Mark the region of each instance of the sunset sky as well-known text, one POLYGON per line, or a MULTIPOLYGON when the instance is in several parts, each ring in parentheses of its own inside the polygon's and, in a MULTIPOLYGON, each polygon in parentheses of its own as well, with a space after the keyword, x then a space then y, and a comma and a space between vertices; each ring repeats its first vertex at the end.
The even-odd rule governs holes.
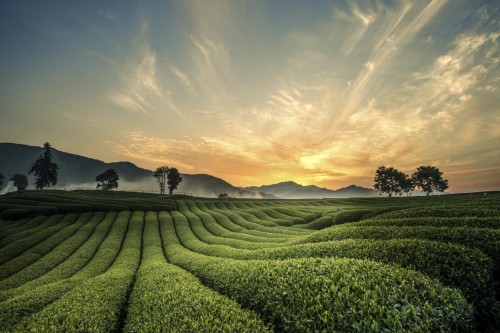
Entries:
POLYGON ((292 180, 305 185, 313 184, 334 189, 353 184, 372 188, 375 169, 381 165, 392 166, 410 174, 420 165, 437 165, 450 181, 450 192, 489 190, 500 190, 500 4, 499 0, 365 1, 236 0, 162 1, 44 1, 8 0, 0 3, 0 141, 41 146, 47 140, 57 149, 111 162, 127 160, 150 170, 164 164, 177 167, 181 173, 206 173, 222 178, 236 186, 260 185, 292 180))

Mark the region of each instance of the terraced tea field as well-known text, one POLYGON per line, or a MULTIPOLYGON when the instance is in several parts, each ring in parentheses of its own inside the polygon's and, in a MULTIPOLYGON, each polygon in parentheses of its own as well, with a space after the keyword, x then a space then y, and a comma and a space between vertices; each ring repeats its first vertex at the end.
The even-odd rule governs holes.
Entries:
POLYGON ((0 200, 0 322, 2 332, 445 332, 494 331, 498 329, 500 222, 500 195, 465 195, 411 198, 390 198, 281 201, 277 200, 247 201, 186 198, 171 199, 154 195, 125 193, 29 191, 2 196, 0 200))

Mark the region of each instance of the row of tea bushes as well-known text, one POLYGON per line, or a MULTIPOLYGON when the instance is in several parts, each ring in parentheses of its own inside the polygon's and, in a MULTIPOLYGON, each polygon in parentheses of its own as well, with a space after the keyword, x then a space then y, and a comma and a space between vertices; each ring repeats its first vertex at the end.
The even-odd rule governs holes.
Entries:
MULTIPOLYGON (((29 291, 23 290, 21 294, 16 293, 10 298, 5 301, 0 303, 0 321, 3 325, 3 330, 7 332, 12 331, 13 327, 22 319, 28 320, 27 317, 43 309, 44 307, 58 299, 76 286, 88 279, 103 273, 112 265, 119 253, 127 233, 130 212, 120 212, 117 216, 115 221, 109 234, 100 246, 88 264, 69 279, 66 279, 40 286, 29 291)), ((17 289, 23 289, 22 287, 17 289)))
POLYGON ((128 232, 117 258, 106 272, 90 279, 86 279, 80 284, 46 307, 30 316, 25 318, 15 327, 13 331, 50 332, 111 332, 117 329, 120 324, 120 316, 126 303, 128 294, 133 284, 135 275, 141 261, 142 245, 142 236, 144 224, 144 212, 134 212, 129 220, 128 232))
MULTIPOLYGON (((130 299, 131 300, 123 332, 266 332, 267 330, 264 324, 256 314, 248 310, 242 309, 239 304, 202 285, 200 281, 187 271, 166 262, 159 232, 159 223, 156 214, 151 212, 146 215, 146 221, 144 234, 143 257, 130 299)), ((160 213, 161 219, 170 218, 167 213, 160 213)))
POLYGON ((169 260, 195 274, 207 285, 259 313, 266 322, 272 324, 275 330, 291 332, 338 331, 368 331, 372 330, 409 331, 452 331, 459 328, 465 330, 471 327, 472 317, 472 309, 457 290, 447 288, 420 273, 369 261, 349 259, 332 259, 306 258, 275 261, 271 260, 236 260, 215 258, 195 253, 181 246, 172 223, 166 220, 161 224, 164 230, 165 250, 169 260))
MULTIPOLYGON (((68 243, 65 247, 62 243, 42 259, 29 267, 33 271, 33 266, 37 270, 36 274, 31 273, 28 280, 21 286, 17 288, 4 291, 0 291, 0 301, 18 294, 32 290, 43 285, 56 282, 71 277, 87 265, 94 256, 97 250, 111 230, 117 214, 113 212, 107 213, 95 213, 92 219, 77 233, 71 238, 66 241, 68 243), (84 237, 85 228, 92 226, 93 222, 98 222, 94 231, 86 241, 79 246, 78 245, 84 237), (71 247, 76 246, 73 253, 71 247), (40 277, 33 279, 34 276, 40 277), (55 261, 56 257, 59 260, 55 261)), ((20 272, 26 273, 28 269, 26 268, 20 272)))
POLYGON ((74 191, 45 190, 41 191, 30 191, 12 192, 0 197, 0 217, 6 220, 15 220, 35 215, 51 215, 59 213, 78 213, 90 211, 121 211, 125 210, 158 211, 169 211, 177 209, 175 200, 167 197, 153 194, 145 195, 140 193, 101 191, 74 191))

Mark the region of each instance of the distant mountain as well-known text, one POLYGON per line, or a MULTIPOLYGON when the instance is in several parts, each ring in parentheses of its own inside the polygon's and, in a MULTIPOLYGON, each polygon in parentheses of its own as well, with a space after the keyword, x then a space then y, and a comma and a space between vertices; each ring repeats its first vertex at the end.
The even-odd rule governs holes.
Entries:
MULTIPOLYGON (((89 183, 95 184, 95 177, 107 169, 114 168, 118 173, 121 179, 127 181, 131 182, 151 176, 151 171, 140 168, 129 162, 106 163, 102 161, 82 156, 64 152, 54 149, 53 153, 54 157, 54 161, 58 166, 58 187, 69 187, 89 183)), ((7 143, 0 143, 0 170, 5 176, 10 178, 14 174, 19 173, 27 175, 32 164, 42 153, 42 148, 38 147, 19 144, 7 143)), ((31 185, 35 181, 30 181, 31 185)))
MULTIPOLYGON (((99 160, 64 152, 54 149, 54 161, 58 166, 58 182, 55 188, 76 189, 80 188, 92 189, 96 186, 95 177, 107 169, 114 168, 120 176, 119 189, 133 191, 158 192, 158 186, 152 175, 152 171, 138 167, 130 162, 120 162, 106 163, 99 160)), ((277 197, 254 191, 247 191, 235 187, 223 180, 209 175, 198 175, 182 174, 183 179, 177 191, 203 197, 216 197, 221 193, 227 193, 229 197, 242 198, 275 198, 277 197)), ((15 173, 28 174, 31 165, 42 153, 41 147, 10 143, 0 143, 0 170, 8 181, 15 173)), ((14 190, 11 184, 10 186, 4 186, 4 191, 14 190)), ((30 189, 34 183, 34 177, 29 177, 30 189)))
POLYGON ((179 186, 179 191, 186 193, 195 193, 196 196, 209 197, 216 197, 222 193, 227 193, 229 197, 236 198, 248 198, 271 199, 276 199, 276 196, 257 191, 249 191, 235 187, 227 182, 219 178, 206 174, 182 174, 183 180, 179 186))
POLYGON ((288 181, 275 184, 256 187, 256 186, 243 188, 246 190, 266 193, 274 195, 280 198, 289 199, 302 199, 325 198, 335 198, 358 197, 370 197, 377 196, 377 192, 374 190, 353 185, 335 190, 320 187, 313 185, 303 186, 292 181, 288 181))
MULTIPOLYGON (((176 191, 202 197, 216 197, 222 193, 227 193, 229 197, 238 198, 265 198, 302 199, 325 198, 361 197, 377 196, 377 191, 353 185, 336 190, 332 190, 313 185, 305 186, 289 181, 276 184, 256 187, 237 188, 222 179, 206 174, 182 174, 183 180, 176 191)), ((158 192, 159 190, 151 171, 141 168, 130 162, 120 162, 106 163, 99 160, 64 152, 54 149, 54 160, 59 166, 57 188, 74 189, 92 189, 96 187, 95 177, 107 169, 114 168, 120 176, 119 189, 133 191, 158 192)), ((8 180, 15 174, 19 173, 27 175, 31 165, 42 153, 41 147, 10 143, 0 143, 0 170, 8 180)), ((15 190, 11 185, 4 187, 4 191, 15 190)), ((29 177, 30 189, 34 183, 34 177, 29 177)))

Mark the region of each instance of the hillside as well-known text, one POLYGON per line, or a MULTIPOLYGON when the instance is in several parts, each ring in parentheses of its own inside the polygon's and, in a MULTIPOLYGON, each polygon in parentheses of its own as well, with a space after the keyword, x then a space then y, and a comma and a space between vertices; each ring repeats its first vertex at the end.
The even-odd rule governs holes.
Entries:
POLYGON ((228 200, 169 197, 156 194, 113 191, 66 191, 44 190, 11 193, 0 198, 0 332, 214 332, 214 322, 219 332, 498 332, 499 261, 500 195, 482 194, 422 197, 308 200, 228 200))
MULTIPOLYGON (((158 187, 155 180, 152 176, 152 171, 141 168, 130 162, 118 162, 106 163, 99 160, 64 152, 54 149, 54 160, 59 166, 57 188, 74 189, 94 189, 96 184, 95 177, 107 169, 114 168, 120 175, 119 190, 135 191, 158 192, 158 187)), ((210 175, 198 174, 182 174, 183 180, 177 191, 201 197, 216 197, 221 193, 227 193, 230 197, 239 198, 277 198, 272 195, 237 188, 219 178, 210 175)), ((8 178, 17 173, 27 174, 32 163, 38 158, 42 151, 40 147, 10 143, 0 143, 0 171, 8 178)), ((29 183, 34 185, 34 177, 29 177, 29 183)), ((12 186, 4 188, 4 191, 13 190, 12 186)))
MULTIPOLYGON (((303 186, 292 181, 282 182, 277 184, 237 188, 224 180, 207 174, 182 174, 183 180, 177 191, 201 197, 216 197, 222 193, 227 193, 230 198, 261 198, 270 199, 274 198, 289 199, 345 198, 350 197, 370 197, 377 196, 377 192, 371 189, 364 188, 353 185, 336 190, 332 190, 313 185, 303 186)), ((158 192, 158 187, 152 175, 152 171, 139 167, 132 163, 125 161, 108 163, 95 159, 65 152, 54 149, 54 160, 59 167, 57 188, 68 189, 94 189, 96 184, 95 177, 107 169, 114 168, 120 176, 119 189, 129 191, 158 192)), ((17 173, 27 174, 32 163, 38 158, 42 151, 40 147, 11 143, 0 143, 0 171, 8 178, 17 173)), ((29 177, 29 183, 34 185, 34 177, 29 177)), ((7 186, 3 191, 10 191, 15 189, 7 186)))

